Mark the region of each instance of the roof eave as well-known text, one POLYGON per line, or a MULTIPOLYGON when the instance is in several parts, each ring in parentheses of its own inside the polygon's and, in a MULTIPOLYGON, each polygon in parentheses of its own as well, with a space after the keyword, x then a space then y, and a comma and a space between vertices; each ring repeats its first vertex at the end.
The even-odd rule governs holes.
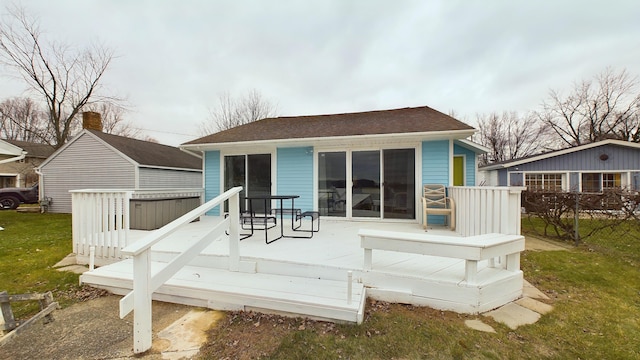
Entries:
POLYGON ((161 166, 153 165, 139 164, 138 167, 141 168, 159 169, 166 170, 189 171, 187 172, 202 172, 202 169, 192 168, 183 168, 175 167, 161 166))
POLYGON ((199 151, 215 150, 242 146, 265 146, 277 144, 285 146, 306 145, 313 143, 331 143, 361 141, 373 141, 383 139, 399 139, 401 138, 415 140, 463 139, 474 134, 476 130, 472 128, 470 129, 407 133, 375 134, 342 136, 320 137, 285 139, 276 139, 249 141, 229 142, 194 144, 183 144, 179 147, 186 150, 199 151))
POLYGON ((640 143, 637 143, 612 139, 609 139, 600 141, 550 152, 536 156, 493 165, 489 165, 485 167, 481 167, 480 170, 494 170, 506 168, 532 162, 563 155, 587 149, 611 144, 614 145, 630 147, 640 149, 640 143))

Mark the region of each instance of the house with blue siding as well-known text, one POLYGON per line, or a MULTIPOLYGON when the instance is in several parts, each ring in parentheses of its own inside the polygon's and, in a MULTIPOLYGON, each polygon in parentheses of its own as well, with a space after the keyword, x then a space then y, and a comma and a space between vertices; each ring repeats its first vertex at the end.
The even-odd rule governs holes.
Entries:
POLYGON ((487 165, 480 168, 481 179, 486 185, 507 186, 526 186, 530 190, 558 191, 601 192, 611 189, 640 190, 640 144, 631 142, 609 139, 588 144, 509 161, 487 165))
MULTIPOLYGON (((241 208, 246 209, 248 205, 244 198, 271 195, 298 195, 294 206, 304 211, 317 211, 324 217, 351 219, 388 219, 417 221, 421 216, 422 184, 442 184, 448 186, 476 186, 479 153, 485 152, 484 147, 467 140, 476 129, 428 106, 411 108, 325 115, 281 117, 263 119, 203 137, 181 145, 184 150, 203 152, 205 196, 207 201, 235 186, 243 186, 241 208)), ((214 216, 227 209, 213 209, 214 216)))

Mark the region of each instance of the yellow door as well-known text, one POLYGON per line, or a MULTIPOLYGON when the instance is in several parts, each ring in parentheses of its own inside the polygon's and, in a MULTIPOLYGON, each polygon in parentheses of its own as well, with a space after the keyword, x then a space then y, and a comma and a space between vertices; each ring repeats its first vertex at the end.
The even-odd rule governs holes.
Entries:
POLYGON ((453 185, 456 186, 464 186, 464 157, 462 156, 454 156, 453 163, 454 170, 453 175, 453 185))

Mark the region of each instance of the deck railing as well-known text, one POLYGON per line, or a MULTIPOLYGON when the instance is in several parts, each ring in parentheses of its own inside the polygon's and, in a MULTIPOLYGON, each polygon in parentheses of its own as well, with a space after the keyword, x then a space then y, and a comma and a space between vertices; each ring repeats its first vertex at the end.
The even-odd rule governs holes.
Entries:
POLYGON ((129 202, 133 191, 125 190, 99 190, 87 189, 71 191, 72 199, 72 222, 73 252, 86 263, 89 258, 92 247, 95 251, 95 256, 98 260, 99 265, 121 259, 120 250, 128 244, 130 223, 129 202))
POLYGON ((200 188, 194 189, 148 189, 142 190, 120 189, 87 189, 70 191, 72 198, 72 223, 73 251, 77 256, 78 263, 90 263, 93 259, 97 265, 105 265, 122 259, 121 249, 130 243, 129 236, 131 220, 130 207, 130 199, 146 199, 196 197, 202 198, 204 191, 200 188), (95 258, 91 259, 91 248, 95 251, 95 258))
POLYGON ((448 187, 448 194, 454 200, 456 208, 456 231, 463 236, 470 236, 497 233, 515 235, 521 235, 521 193, 526 187, 448 187))
POLYGON ((214 240, 224 235, 228 229, 229 247, 229 271, 238 271, 240 262, 239 249, 239 194, 243 187, 235 187, 218 196, 161 228, 121 250, 123 254, 133 257, 133 290, 120 300, 120 317, 122 318, 135 309, 134 314, 134 350, 136 354, 144 352, 152 346, 152 314, 151 309, 153 292, 161 286, 194 258, 214 240), (174 258, 160 269, 154 269, 153 275, 151 269, 151 247, 215 207, 221 205, 228 200, 229 216, 212 228, 200 239, 196 241, 188 248, 174 258))

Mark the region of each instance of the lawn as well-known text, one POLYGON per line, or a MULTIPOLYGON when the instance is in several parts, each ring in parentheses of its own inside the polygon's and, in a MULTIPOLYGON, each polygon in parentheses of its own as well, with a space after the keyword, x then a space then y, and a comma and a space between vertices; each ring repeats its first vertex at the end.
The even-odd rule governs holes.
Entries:
MULTIPOLYGON (((6 290, 10 294, 37 293, 52 291, 55 300, 64 306, 74 302, 74 296, 69 296, 78 289, 78 275, 70 272, 63 272, 55 270, 53 266, 72 251, 71 232, 71 214, 61 214, 20 213, 9 210, 0 211, 0 227, 5 228, 0 233, 0 291, 6 290)), ((12 308, 16 317, 21 318, 39 311, 37 303, 31 302, 17 302, 12 304, 12 308)))
MULTIPOLYGON (((366 321, 361 325, 340 325, 248 313, 228 313, 226 320, 210 331, 208 344, 201 351, 201 358, 330 359, 606 359, 640 359, 640 242, 629 240, 638 237, 640 229, 635 228, 633 236, 617 236, 608 232, 586 239, 582 246, 565 251, 524 252, 521 259, 521 265, 526 279, 548 295, 555 309, 536 323, 513 330, 482 316, 466 315, 398 304, 368 303, 366 321), (497 333, 485 333, 469 329, 464 324, 464 320, 478 318, 494 327, 497 333)), ((523 224, 523 230, 532 231, 523 224)))
MULTIPOLYGON (((457 314, 428 308, 369 301, 365 322, 361 325, 343 325, 251 313, 229 312, 209 333, 208 343, 201 349, 201 358, 330 359, 479 359, 640 359, 640 242, 631 240, 638 236, 622 237, 603 232, 599 237, 590 237, 579 247, 564 251, 524 252, 520 261, 526 279, 548 295, 555 309, 536 323, 513 330, 482 316, 457 314), (494 327, 497 333, 484 333, 465 327, 464 320, 478 318, 494 327)), ((3 210, 0 214, 0 248, 0 289, 13 293, 53 291, 55 300, 67 305, 77 300, 73 293, 78 290, 78 275, 55 270, 51 267, 71 251, 71 219, 69 215, 45 214, 23 214, 3 210)), ((38 310, 33 308, 20 308, 16 311, 20 316, 38 310)), ((532 230, 523 224, 524 231, 532 230)))

